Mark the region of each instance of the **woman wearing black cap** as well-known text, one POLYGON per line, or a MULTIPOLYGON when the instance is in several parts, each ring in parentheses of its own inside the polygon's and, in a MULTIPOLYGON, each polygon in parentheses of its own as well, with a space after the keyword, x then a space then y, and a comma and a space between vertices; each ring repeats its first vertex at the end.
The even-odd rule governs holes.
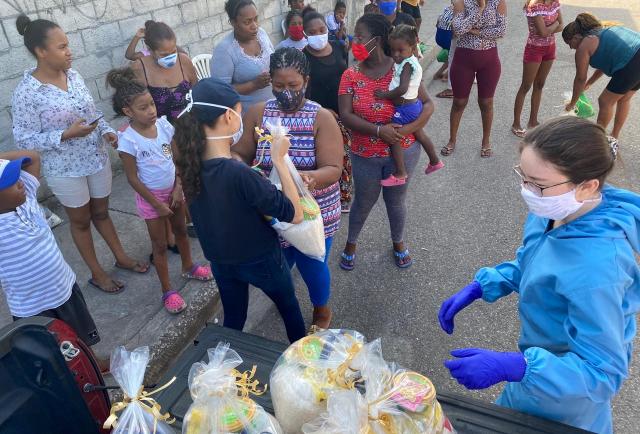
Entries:
POLYGON ((262 289, 274 302, 283 319, 289 340, 293 342, 305 335, 305 328, 289 270, 276 233, 264 216, 271 216, 283 222, 300 223, 303 214, 296 188, 283 160, 289 146, 283 146, 280 153, 273 155, 274 166, 282 181, 282 193, 275 186, 244 164, 231 158, 231 148, 239 139, 243 132, 240 97, 231 85, 213 77, 201 81, 193 87, 191 101, 176 124, 177 166, 203 252, 209 261, 220 292, 224 313, 224 326, 242 331, 246 320, 250 284, 262 289))

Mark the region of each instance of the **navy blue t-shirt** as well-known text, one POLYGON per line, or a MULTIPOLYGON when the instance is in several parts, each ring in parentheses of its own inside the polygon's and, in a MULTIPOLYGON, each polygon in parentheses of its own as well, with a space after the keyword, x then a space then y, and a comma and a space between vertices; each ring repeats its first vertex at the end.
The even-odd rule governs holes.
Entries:
POLYGON ((264 216, 272 216, 283 222, 291 222, 295 214, 294 206, 288 198, 266 179, 243 163, 227 158, 216 158, 202 162, 200 185, 200 192, 190 205, 190 212, 205 256, 209 261, 224 264, 238 264, 250 262, 271 253, 276 249, 280 249, 279 238, 264 216))

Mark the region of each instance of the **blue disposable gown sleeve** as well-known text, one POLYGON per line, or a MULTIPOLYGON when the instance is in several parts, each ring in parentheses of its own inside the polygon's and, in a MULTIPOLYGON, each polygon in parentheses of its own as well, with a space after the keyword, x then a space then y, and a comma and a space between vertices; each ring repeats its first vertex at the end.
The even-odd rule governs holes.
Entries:
MULTIPOLYGON (((566 334, 569 338, 568 351, 563 354, 554 354, 542 348, 532 347, 525 350, 524 354, 527 361, 527 368, 521 385, 531 396, 544 396, 552 399, 547 402, 558 402, 568 406, 579 406, 580 401, 587 400, 596 403, 608 403, 621 386, 628 374, 629 354, 630 349, 624 341, 625 318, 623 308, 623 301, 625 294, 625 284, 621 284, 591 288, 580 288, 570 292, 562 291, 568 300, 568 314, 563 324, 566 334)), ((625 282, 623 277, 616 282, 625 282)), ((567 411, 576 410, 567 408, 567 411)))
POLYGON ((512 261, 502 263, 494 267, 488 267, 480 269, 476 274, 475 280, 479 282, 482 288, 483 294, 482 298, 488 302, 493 302, 500 298, 508 295, 514 292, 518 292, 521 279, 521 270, 520 261, 524 247, 520 247, 516 254, 516 259, 512 261))

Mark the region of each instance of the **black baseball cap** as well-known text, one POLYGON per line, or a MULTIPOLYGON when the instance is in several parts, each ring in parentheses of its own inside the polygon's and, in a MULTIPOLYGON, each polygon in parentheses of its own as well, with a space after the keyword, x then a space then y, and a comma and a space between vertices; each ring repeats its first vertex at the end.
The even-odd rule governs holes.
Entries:
POLYGON ((192 90, 192 95, 193 105, 192 110, 198 120, 203 123, 209 124, 227 111, 223 108, 203 105, 197 103, 205 103, 221 105, 232 109, 240 100, 240 96, 234 88, 229 84, 217 78, 205 78, 197 83, 192 90))

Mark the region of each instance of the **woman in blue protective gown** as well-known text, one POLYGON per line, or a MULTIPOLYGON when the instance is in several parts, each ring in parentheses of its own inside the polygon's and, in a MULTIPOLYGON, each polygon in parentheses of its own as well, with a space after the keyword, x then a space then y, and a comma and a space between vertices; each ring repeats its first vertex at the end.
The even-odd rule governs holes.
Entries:
POLYGON ((469 389, 482 389, 504 381, 508 382, 497 404, 599 433, 612 433, 611 401, 627 377, 632 353, 632 342, 636 332, 636 314, 640 309, 640 269, 633 254, 640 251, 640 195, 603 184, 616 163, 617 142, 608 140, 603 128, 586 120, 565 116, 550 121, 527 133, 521 148, 520 164, 514 168, 521 187, 521 195, 531 211, 525 223, 523 242, 513 261, 479 270, 473 282, 444 302, 439 313, 440 324, 447 333, 453 333, 455 315, 479 297, 491 303, 514 292, 518 293, 521 328, 518 352, 509 353, 473 348, 454 350, 445 365, 457 381, 469 389))

